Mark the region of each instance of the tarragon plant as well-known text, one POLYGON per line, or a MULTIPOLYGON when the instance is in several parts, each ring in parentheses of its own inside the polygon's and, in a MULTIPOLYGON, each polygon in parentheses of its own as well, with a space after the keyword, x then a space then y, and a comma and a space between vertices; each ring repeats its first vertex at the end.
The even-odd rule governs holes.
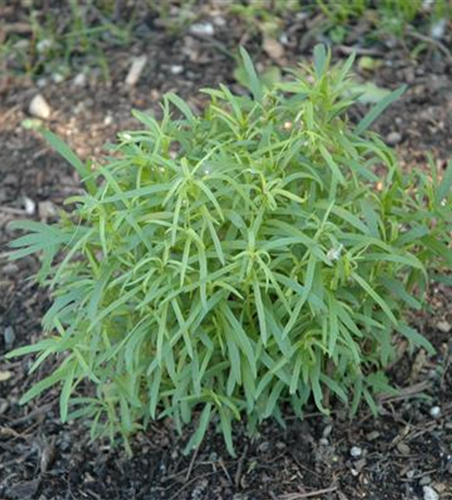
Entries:
POLYGON ((99 165, 84 164, 50 131, 43 135, 79 172, 85 187, 84 194, 67 199, 69 210, 53 225, 28 221, 14 224, 29 233, 12 242, 14 259, 38 252, 43 256, 38 281, 49 288, 54 303, 43 318, 45 336, 37 344, 18 349, 10 355, 38 354, 32 370, 50 357, 57 361, 56 369, 22 396, 24 403, 58 383, 62 421, 78 416, 91 423, 91 435, 127 436, 156 418, 170 417, 178 429, 193 420, 197 423, 186 450, 199 446, 211 421, 219 426, 229 450, 233 454, 232 424, 245 416, 251 433, 261 421, 272 416, 281 422, 288 404, 299 417, 310 399, 325 414, 332 395, 355 411, 362 398, 376 411, 375 393, 390 390, 383 369, 395 360, 395 338, 406 337, 411 345, 433 351, 430 343, 406 322, 406 310, 420 308, 431 270, 452 265, 448 241, 451 223, 452 167, 442 177, 402 174, 393 152, 367 127, 403 89, 396 90, 373 108, 356 126, 349 121, 347 111, 357 101, 349 73, 354 59, 332 67, 329 54, 321 45, 315 49, 313 67, 300 67, 286 80, 269 88, 262 84, 247 53, 242 51, 250 94, 238 96, 225 86, 202 90, 209 100, 203 114, 194 114, 185 101, 170 92, 163 99, 161 120, 137 110, 134 114, 144 129, 120 134, 111 156, 99 165))

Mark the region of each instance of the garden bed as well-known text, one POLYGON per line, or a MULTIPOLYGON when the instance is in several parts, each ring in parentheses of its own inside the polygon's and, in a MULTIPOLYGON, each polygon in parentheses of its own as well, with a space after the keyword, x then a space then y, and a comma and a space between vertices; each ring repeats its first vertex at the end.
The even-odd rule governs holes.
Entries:
MULTIPOLYGON (((400 395, 381 399, 381 415, 376 419, 364 407, 352 421, 339 405, 329 419, 312 410, 301 423, 288 413, 286 430, 271 422, 261 426, 259 439, 250 443, 239 424, 233 429, 237 458, 229 457, 221 437, 210 431, 199 451, 186 458, 181 452, 190 435, 190 429, 181 437, 167 420, 155 423, 132 440, 133 458, 128 458, 121 447, 112 448, 109 442, 89 443, 88 431, 79 424, 59 423, 57 393, 51 392, 21 407, 17 404, 22 392, 51 369, 48 365, 29 376, 30 358, 8 361, 0 356, 0 499, 134 498, 139 499, 268 499, 295 500, 304 498, 349 499, 428 499, 433 489, 444 499, 452 497, 452 343, 450 339, 452 289, 442 285, 431 285, 429 313, 412 318, 438 351, 433 357, 420 350, 409 354, 404 343, 400 343, 401 361, 389 371, 393 383, 401 389, 400 395)), ((14 236, 7 223, 17 219, 52 220, 65 197, 79 189, 74 171, 23 121, 30 118, 27 111, 31 99, 40 92, 52 107, 48 126, 66 140, 83 159, 101 156, 105 142, 113 140, 117 131, 137 127, 130 115, 131 108, 158 111, 158 101, 163 92, 171 90, 182 94, 195 108, 204 105, 197 88, 224 83, 233 84, 234 60, 226 54, 244 37, 239 25, 219 26, 215 36, 174 35, 158 30, 145 41, 107 53, 111 70, 107 81, 94 70, 88 71, 84 82, 71 79, 58 83, 7 74, 0 81, 0 353, 36 341, 41 336, 40 320, 49 303, 47 295, 28 279, 38 268, 33 256, 10 264, 5 258, 6 244, 14 236), (136 86, 128 87, 124 82, 133 56, 147 55, 147 66, 136 86)), ((430 152, 441 169, 452 155, 452 65, 446 56, 436 51, 414 62, 406 50, 398 45, 393 50, 378 50, 379 70, 358 72, 360 78, 391 89, 407 83, 408 91, 374 126, 395 148, 405 169, 423 168, 430 152)), ((284 49, 284 66, 311 57, 312 42, 284 49)), ((273 64, 260 49, 259 40, 248 40, 250 54, 260 54, 261 64, 273 64)), ((344 47, 334 49, 335 58, 344 55, 344 47)), ((285 29, 297 34, 296 20, 285 29)))

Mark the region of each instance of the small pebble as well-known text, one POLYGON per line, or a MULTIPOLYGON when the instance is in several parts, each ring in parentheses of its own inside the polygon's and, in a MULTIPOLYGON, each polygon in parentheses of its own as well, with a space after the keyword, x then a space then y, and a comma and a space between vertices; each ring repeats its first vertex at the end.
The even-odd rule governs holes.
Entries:
POLYGON ((7 350, 11 349, 15 341, 16 337, 15 332, 12 326, 8 325, 4 330, 4 340, 7 350))
POLYGON ((191 26, 189 30, 191 34, 202 36, 210 36, 214 35, 215 29, 214 31, 214 27, 212 23, 207 22, 205 23, 196 23, 192 25, 191 26))
POLYGON ((399 442, 397 445, 397 450, 403 455, 409 455, 411 451, 409 446, 403 442, 399 442))
POLYGON ((9 380, 12 376, 12 372, 11 372, 8 370, 4 371, 0 371, 0 382, 5 382, 9 380))
POLYGON ((287 45, 289 42, 289 38, 287 34, 286 33, 282 33, 279 38, 280 43, 284 44, 282 45, 287 45))
POLYGON ((213 20, 214 24, 217 26, 221 27, 226 26, 227 22, 225 18, 221 16, 216 16, 213 20))
POLYGON ((173 65, 171 66, 170 67, 170 72, 175 75, 177 75, 183 73, 184 69, 185 68, 181 65, 173 65))
POLYGON ((357 458, 361 457, 362 453, 362 448, 355 446, 353 446, 350 450, 350 454, 353 458, 357 458))
POLYGON ((143 55, 133 59, 131 66, 125 80, 125 82, 128 86, 132 86, 136 85, 143 71, 147 61, 147 55, 143 55))
POLYGON ((53 82, 57 84, 62 83, 65 79, 64 75, 58 72, 54 73, 53 73, 51 77, 52 77, 53 82))
POLYGON ((4 275, 7 276, 12 277, 16 275, 19 270, 19 268, 16 264, 12 262, 8 262, 8 263, 4 265, 2 270, 4 275))
POLYGON ((84 72, 80 72, 73 80, 73 85, 79 87, 83 87, 86 85, 87 81, 86 75, 84 72))
POLYGON ((439 406, 435 406, 431 408, 429 414, 434 418, 438 418, 440 416, 441 412, 441 408, 439 406))
POLYGON ((333 427, 331 424, 328 424, 323 430, 323 437, 328 438, 332 431, 333 427))
POLYGON ((423 496, 424 500, 439 500, 440 498, 439 494, 433 488, 429 486, 423 486, 423 496))
POLYGON ((42 53, 47 51, 52 48, 53 44, 52 40, 50 39, 42 39, 36 44, 36 48, 37 52, 42 53))
POLYGON ((263 48, 266 53, 275 60, 279 60, 284 56, 285 50, 282 44, 277 40, 269 36, 265 36, 263 42, 263 48))
POLYGON ((4 400, 0 400, 0 415, 3 415, 9 407, 9 405, 8 401, 4 400))
POLYGON ((270 448, 270 444, 268 441, 264 441, 260 443, 257 448, 258 452, 262 453, 266 453, 270 448))
POLYGON ((49 105, 45 99, 41 94, 37 94, 30 103, 29 108, 29 112, 31 115, 45 120, 49 118, 51 113, 51 109, 49 105))
POLYGON ((433 24, 431 28, 430 33, 431 37, 437 40, 441 40, 444 36, 447 24, 447 20, 445 19, 440 19, 440 20, 433 24))
POLYGON ((38 203, 38 212, 41 219, 48 219, 53 217, 57 215, 57 209, 55 205, 50 201, 43 201, 38 203))
POLYGON ((370 441, 372 441, 376 439, 380 436, 380 433, 377 431, 370 431, 366 436, 366 438, 370 441))
POLYGON ((34 215, 36 211, 36 203, 31 199, 27 197, 24 197, 23 201, 24 209, 27 215, 34 215))
POLYGON ((113 123, 113 119, 112 115, 107 114, 104 119, 104 124, 105 126, 109 126, 113 123))
POLYGON ((436 326, 437 326, 438 330, 442 332, 443 333, 448 333, 451 331, 452 327, 452 326, 448 321, 444 320, 443 321, 439 321, 436 326))
POLYGON ((386 143, 387 141, 388 145, 395 145, 401 142, 402 138, 401 134, 395 131, 390 133, 389 133, 386 138, 386 143))
POLYGON ((325 437, 322 437, 321 439, 320 437, 319 444, 323 446, 328 446, 329 442, 325 437))
POLYGON ((432 480, 431 476, 427 475, 423 477, 419 480, 419 484, 422 486, 425 486, 431 484, 432 480))

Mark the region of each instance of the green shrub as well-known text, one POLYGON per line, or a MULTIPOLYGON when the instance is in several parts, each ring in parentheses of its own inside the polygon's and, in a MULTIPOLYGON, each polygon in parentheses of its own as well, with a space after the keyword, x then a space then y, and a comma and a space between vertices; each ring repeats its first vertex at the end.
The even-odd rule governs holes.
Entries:
POLYGON ((373 395, 389 388, 382 369, 395 359, 394 335, 407 337, 411 345, 433 350, 429 342, 407 324, 403 311, 419 307, 428 281, 426 266, 452 265, 452 257, 446 243, 451 220, 450 193, 452 167, 441 180, 423 174, 403 177, 393 154, 376 134, 365 131, 376 117, 402 90, 395 91, 370 111, 356 127, 349 123, 347 111, 357 98, 350 94, 352 57, 345 64, 331 67, 330 56, 321 45, 315 49, 314 66, 294 71, 292 80, 267 89, 262 85, 247 54, 242 50, 251 95, 236 96, 226 87, 204 90, 211 102, 199 117, 174 93, 164 96, 161 122, 137 110, 133 113, 146 129, 122 134, 105 166, 84 165, 55 135, 45 131, 45 136, 79 172, 85 183, 86 193, 67 200, 74 208, 52 226, 26 221, 14 225, 29 232, 13 242, 12 259, 41 251, 40 283, 50 288, 54 302, 42 321, 48 336, 35 345, 17 349, 12 355, 39 353, 32 370, 51 356, 59 363, 51 375, 32 387, 22 398, 24 403, 55 384, 61 384, 61 420, 78 416, 91 423, 92 437, 127 435, 156 418, 170 417, 179 429, 194 418, 198 425, 186 449, 199 445, 211 420, 217 422, 232 454, 232 422, 246 416, 251 433, 268 416, 284 421, 282 409, 288 402, 298 417, 311 397, 320 410, 328 414, 327 393, 356 409, 362 397, 376 411, 373 395))
POLYGON ((338 43, 342 43, 355 22, 359 19, 367 19, 371 25, 364 36, 375 39, 391 35, 405 40, 410 31, 420 35, 425 32, 429 32, 436 23, 449 20, 452 16, 452 3, 448 0, 436 0, 428 3, 422 0, 352 0, 341 2, 326 0, 316 0, 316 6, 327 18, 326 28, 332 40, 338 43))

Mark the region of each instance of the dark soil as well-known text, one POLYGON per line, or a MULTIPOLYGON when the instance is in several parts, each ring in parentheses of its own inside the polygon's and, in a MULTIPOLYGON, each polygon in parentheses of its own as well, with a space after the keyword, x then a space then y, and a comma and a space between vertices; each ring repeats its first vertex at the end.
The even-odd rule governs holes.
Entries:
MULTIPOLYGON (((185 458, 181 451, 191 432, 179 437, 169 422, 158 422, 132 440, 133 458, 128 458, 123 449, 102 441, 90 444, 87 430, 78 423, 63 425, 59 422, 57 394, 51 392, 22 407, 17 404, 22 392, 45 373, 41 371, 28 375, 31 358, 9 361, 0 356, 0 499, 233 499, 237 500, 321 498, 335 500, 358 499, 422 499, 430 486, 444 499, 452 497, 452 344, 448 330, 452 322, 452 290, 441 285, 431 286, 431 312, 413 319, 438 350, 432 358, 422 350, 411 353, 400 343, 401 361, 390 369, 391 381, 402 390, 399 396, 380 399, 381 416, 374 419, 365 407, 352 422, 338 406, 329 419, 313 411, 301 422, 288 415, 286 430, 271 422, 264 424, 257 439, 251 442, 240 425, 234 430, 237 458, 230 458, 220 437, 212 428, 198 452, 185 458)), ((129 115, 132 108, 150 109, 158 113, 158 100, 164 91, 175 90, 188 99, 193 107, 203 107, 198 88, 223 83, 236 85, 233 79, 234 60, 228 55, 240 41, 248 43, 249 51, 265 65, 273 64, 260 49, 260 36, 248 36, 243 26, 231 19, 225 26, 215 26, 215 36, 197 37, 189 34, 174 36, 162 30, 151 31, 144 40, 125 50, 114 49, 106 55, 111 62, 110 80, 104 81, 96 71, 89 71, 85 86, 75 86, 73 79, 56 84, 48 80, 37 83, 23 76, 4 75, 0 80, 0 353, 36 341, 41 336, 40 319, 49 304, 47 294, 27 279, 37 270, 37 261, 31 257, 12 263, 6 261, 7 242, 15 235, 7 226, 10 221, 27 217, 49 221, 68 194, 78 190, 77 178, 65 162, 49 149, 37 133, 21 125, 26 118, 31 97, 41 92, 51 105, 52 115, 47 125, 64 138, 82 158, 101 157, 104 143, 113 140, 117 131, 137 126, 129 115), (130 89, 123 83, 133 55, 147 54, 149 61, 137 85, 130 89)), ((445 55, 432 50, 422 60, 412 61, 403 46, 389 50, 380 47, 382 67, 371 73, 359 73, 359 77, 392 89, 406 82, 409 90, 374 126, 388 140, 392 131, 399 134, 395 148, 405 168, 424 168, 429 151, 441 170, 452 154, 452 66, 445 55)), ((307 37, 307 26, 295 18, 286 28, 292 38, 283 55, 284 66, 309 57, 315 37, 307 37)), ((343 56, 343 48, 335 50, 335 57, 343 56)), ((51 371, 50 361, 43 370, 51 371)))

